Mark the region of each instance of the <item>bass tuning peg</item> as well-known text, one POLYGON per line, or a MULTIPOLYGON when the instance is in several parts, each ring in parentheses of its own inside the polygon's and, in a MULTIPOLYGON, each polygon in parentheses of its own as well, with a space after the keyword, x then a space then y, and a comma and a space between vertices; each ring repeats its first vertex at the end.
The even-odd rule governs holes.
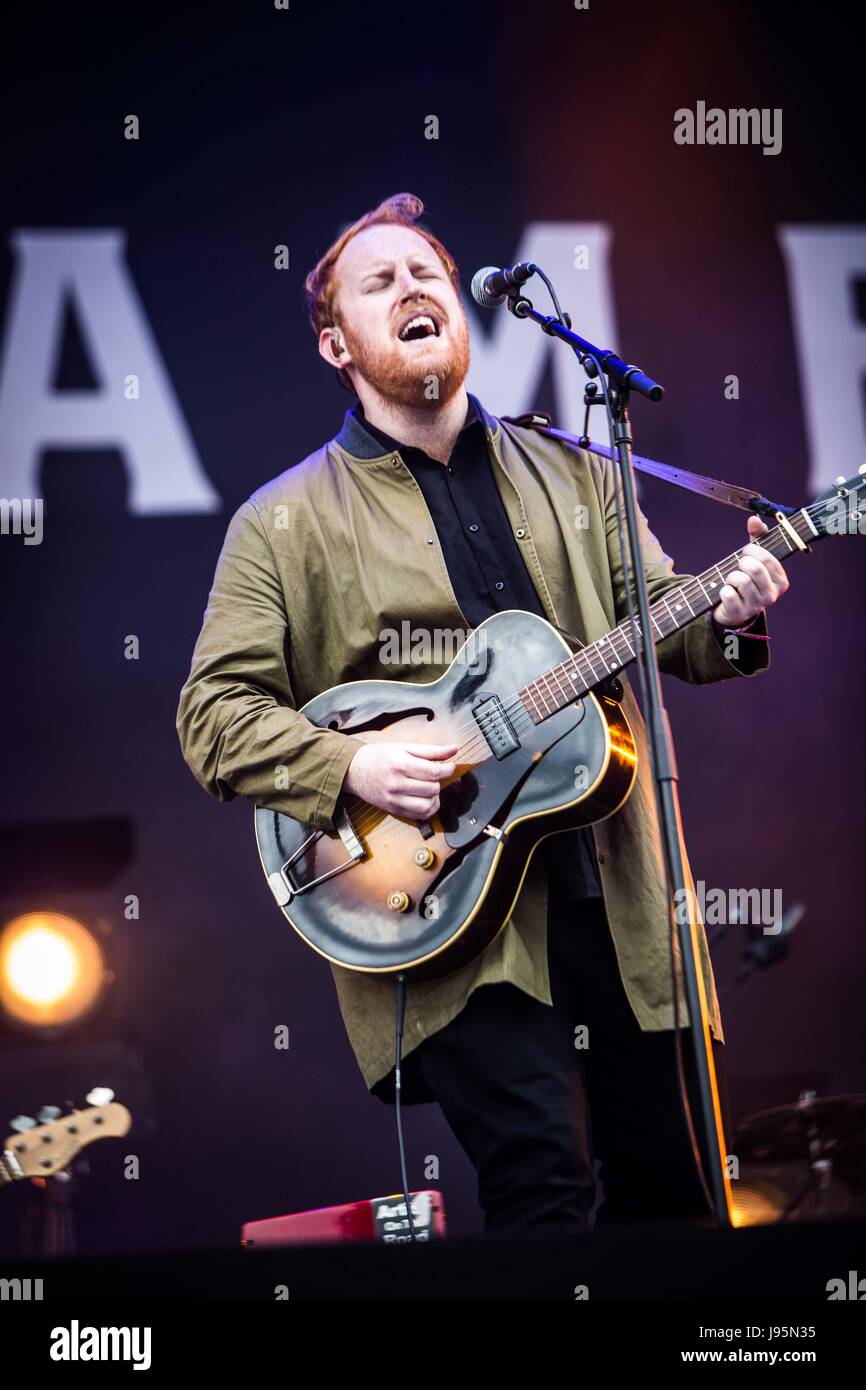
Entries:
POLYGON ((33 1117, 21 1115, 14 1118, 10 1123, 10 1128, 14 1131, 20 1133, 24 1133, 36 1127, 37 1122, 33 1117))

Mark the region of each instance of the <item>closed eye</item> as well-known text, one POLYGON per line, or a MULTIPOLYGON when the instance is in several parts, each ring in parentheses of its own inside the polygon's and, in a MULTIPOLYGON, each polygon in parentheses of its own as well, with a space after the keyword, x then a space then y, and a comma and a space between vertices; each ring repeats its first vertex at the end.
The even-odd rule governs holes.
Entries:
MULTIPOLYGON (((363 293, 377 292, 389 286, 394 281, 392 272, 383 271, 365 282, 363 286, 363 293)), ((425 264, 411 267, 413 275, 419 279, 432 278, 436 279, 441 278, 441 272, 432 266, 425 264)))

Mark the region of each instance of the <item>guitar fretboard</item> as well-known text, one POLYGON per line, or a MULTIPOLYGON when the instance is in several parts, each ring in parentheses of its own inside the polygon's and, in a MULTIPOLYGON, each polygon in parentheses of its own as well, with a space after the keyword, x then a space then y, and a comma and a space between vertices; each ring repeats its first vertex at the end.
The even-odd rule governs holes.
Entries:
MULTIPOLYGON (((640 620, 636 613, 634 623, 627 619, 602 637, 585 647, 522 688, 518 694, 533 723, 540 723, 634 661, 639 653, 640 620)), ((671 587, 649 607, 652 641, 661 642, 719 603, 718 593, 730 573, 736 569, 745 546, 702 573, 671 587)), ((783 527, 778 525, 759 537, 758 544, 783 562, 799 548, 783 527)), ((785 520, 804 544, 812 544, 818 535, 805 510, 801 509, 785 520)))

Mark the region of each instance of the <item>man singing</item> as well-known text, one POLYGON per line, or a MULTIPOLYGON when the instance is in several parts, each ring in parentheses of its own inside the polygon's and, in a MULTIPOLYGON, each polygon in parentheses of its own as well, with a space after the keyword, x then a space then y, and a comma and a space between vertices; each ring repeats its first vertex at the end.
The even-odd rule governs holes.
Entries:
MULTIPOLYGON (((456 746, 370 742, 312 724, 298 708, 333 685, 360 679, 432 681, 448 666, 382 656, 385 631, 470 631, 498 610, 526 609, 589 643, 627 616, 611 464, 530 422, 495 418, 466 389, 470 341, 455 262, 444 246, 418 223, 424 205, 410 194, 391 197, 346 229, 306 278, 309 311, 321 356, 357 398, 335 438, 256 492, 238 509, 229 526, 176 720, 184 756, 199 782, 219 801, 241 795, 319 830, 332 830, 341 795, 352 794, 392 815, 425 821, 438 810, 440 785, 454 773, 456 746)), ((506 927, 481 956, 443 979, 408 986, 402 1094, 408 1103, 435 1100, 475 1168, 486 1231, 587 1230, 598 1219, 694 1217, 708 1212, 681 1108, 675 1052, 669 916, 644 725, 626 680, 623 708, 635 735, 639 762, 634 788, 620 811, 592 828, 552 834, 537 848, 506 927)), ((781 564, 755 542, 767 527, 750 516, 749 543, 712 609, 658 646, 661 670, 697 684, 759 673, 769 665, 764 611, 789 587, 781 564)), ((345 1027, 367 1087, 382 1100, 394 1100, 394 979, 332 966, 345 1027)), ((682 581, 641 515, 641 546, 651 602, 682 581)), ((723 1102, 722 1029, 705 936, 699 928, 700 954, 723 1102)), ((687 1041, 683 1063, 693 1096, 692 1053, 687 1041)), ((687 1022, 677 942, 681 1023, 687 1022)))

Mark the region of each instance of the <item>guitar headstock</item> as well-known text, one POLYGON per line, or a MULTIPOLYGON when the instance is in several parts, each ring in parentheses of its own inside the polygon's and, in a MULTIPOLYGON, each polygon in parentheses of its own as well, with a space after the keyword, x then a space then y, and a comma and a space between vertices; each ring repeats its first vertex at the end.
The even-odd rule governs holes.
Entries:
POLYGON ((131 1113, 121 1104, 114 1102, 102 1105, 93 1105, 83 1110, 75 1110, 48 1123, 18 1131, 8 1136, 2 1146, 3 1152, 10 1155, 12 1171, 10 1177, 18 1178, 50 1176, 66 1167, 85 1146, 101 1138, 119 1137, 128 1132, 131 1124, 131 1113))
POLYGON ((804 509, 819 536, 838 535, 866 534, 866 463, 850 478, 838 477, 833 485, 819 494, 814 503, 804 509))

